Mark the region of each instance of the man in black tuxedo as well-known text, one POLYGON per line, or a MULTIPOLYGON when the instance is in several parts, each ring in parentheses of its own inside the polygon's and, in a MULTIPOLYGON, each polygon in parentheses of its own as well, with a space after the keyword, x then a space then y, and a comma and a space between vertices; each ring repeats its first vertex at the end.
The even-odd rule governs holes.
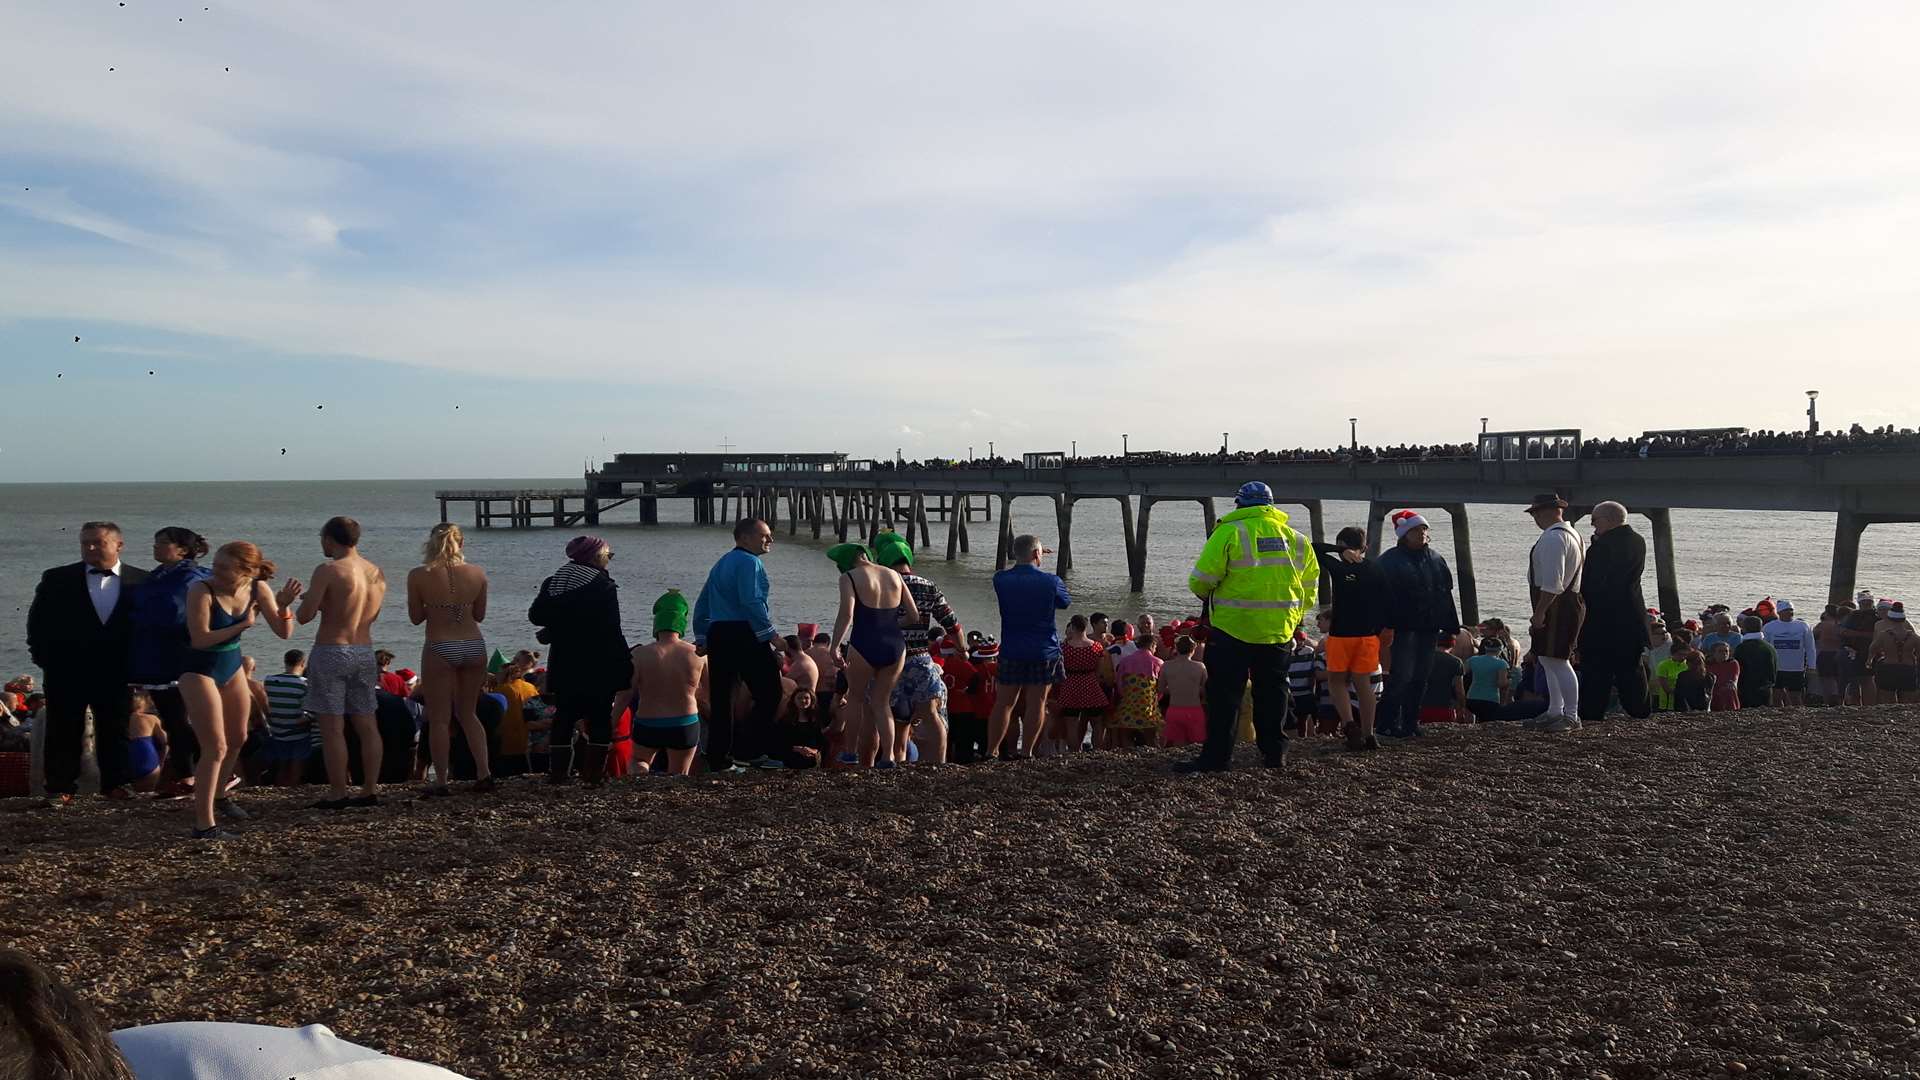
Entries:
POLYGON ((1604 719, 1612 692, 1616 689, 1624 712, 1635 719, 1650 716, 1649 692, 1641 656, 1650 646, 1650 621, 1643 597, 1642 582, 1646 558, 1646 542, 1627 522, 1627 509, 1616 501, 1597 503, 1590 514, 1594 532, 1583 562, 1581 589, 1587 612, 1579 634, 1580 674, 1579 718, 1586 724, 1604 719))
POLYGON ((146 571, 121 565, 120 556, 124 543, 120 528, 112 522, 88 522, 81 528, 81 562, 46 570, 36 590, 28 615, 27 639, 32 661, 43 670, 46 695, 45 773, 47 793, 57 802, 68 802, 76 792, 81 765, 86 710, 92 708, 102 791, 109 794, 129 781, 125 773, 126 740, 130 698, 128 686, 132 591, 148 576, 146 571))

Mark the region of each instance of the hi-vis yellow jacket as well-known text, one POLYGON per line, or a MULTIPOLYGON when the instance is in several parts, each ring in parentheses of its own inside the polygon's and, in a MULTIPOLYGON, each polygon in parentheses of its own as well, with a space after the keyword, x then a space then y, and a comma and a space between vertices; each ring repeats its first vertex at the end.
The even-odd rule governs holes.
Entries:
POLYGON ((1246 643, 1277 644, 1290 641, 1304 614, 1317 603, 1319 572, 1318 560, 1308 539, 1288 525, 1288 515, 1271 505, 1240 508, 1220 518, 1190 574, 1190 588, 1195 595, 1212 602, 1211 623, 1216 629, 1246 643))

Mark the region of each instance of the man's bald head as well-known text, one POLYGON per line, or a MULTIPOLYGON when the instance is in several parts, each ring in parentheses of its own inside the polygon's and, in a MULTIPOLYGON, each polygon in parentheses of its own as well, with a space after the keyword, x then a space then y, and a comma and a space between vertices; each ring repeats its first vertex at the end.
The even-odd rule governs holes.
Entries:
POLYGON ((1623 504, 1615 501, 1605 501, 1595 505, 1590 516, 1596 533, 1601 533, 1626 523, 1627 511, 1623 504))

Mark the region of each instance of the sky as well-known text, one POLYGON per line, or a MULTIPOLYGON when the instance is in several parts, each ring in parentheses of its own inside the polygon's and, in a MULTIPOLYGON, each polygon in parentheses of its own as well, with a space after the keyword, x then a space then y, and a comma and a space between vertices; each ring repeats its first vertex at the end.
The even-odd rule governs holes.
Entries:
POLYGON ((671 4, 300 0, 15 0, 0 40, 0 481, 567 476, 617 451, 784 450, 918 457, 1038 450, 1200 449, 1339 445, 1354 415, 1368 444, 1466 442, 1478 428, 1575 427, 1600 436, 1686 426, 1804 427, 1805 389, 1819 388, 1822 421, 1915 426, 1920 282, 1920 82, 1910 77, 1920 9, 1912 4, 1126 3, 671 4))

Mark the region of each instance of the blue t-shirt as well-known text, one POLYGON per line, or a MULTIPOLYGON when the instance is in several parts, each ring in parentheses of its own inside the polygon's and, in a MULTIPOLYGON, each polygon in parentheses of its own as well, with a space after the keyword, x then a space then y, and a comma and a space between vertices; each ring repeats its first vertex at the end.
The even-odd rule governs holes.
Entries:
POLYGON ((1499 675, 1508 670, 1510 666, 1505 659, 1497 655, 1479 654, 1468 659, 1467 664, 1470 677, 1470 682, 1467 696, 1470 701, 1500 702, 1500 693, 1498 683, 1499 675))
POLYGON ((992 581, 1001 612, 1000 661, 1056 660, 1061 656, 1055 612, 1070 607, 1070 595, 1062 579, 1031 564, 1023 564, 996 573, 992 581))

